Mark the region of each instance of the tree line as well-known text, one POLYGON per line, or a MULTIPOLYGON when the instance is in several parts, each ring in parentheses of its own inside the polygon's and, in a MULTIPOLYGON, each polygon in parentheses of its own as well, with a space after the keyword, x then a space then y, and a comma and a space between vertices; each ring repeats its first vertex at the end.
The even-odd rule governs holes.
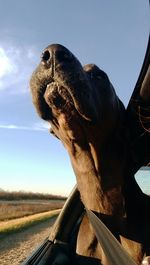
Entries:
POLYGON ((31 192, 19 191, 5 191, 0 189, 0 200, 66 200, 66 197, 64 196, 50 194, 38 193, 31 192))

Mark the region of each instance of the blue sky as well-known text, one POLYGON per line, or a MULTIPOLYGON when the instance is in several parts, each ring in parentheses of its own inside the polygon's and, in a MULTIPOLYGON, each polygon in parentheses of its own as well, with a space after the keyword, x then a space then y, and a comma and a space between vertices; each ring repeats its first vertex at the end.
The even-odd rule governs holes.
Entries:
POLYGON ((7 190, 24 190, 38 192, 47 192, 67 195, 75 184, 75 177, 71 167, 67 153, 59 141, 49 134, 47 124, 42 121, 36 113, 32 103, 29 87, 29 82, 31 74, 39 62, 42 50, 51 43, 60 43, 64 45, 68 48, 76 55, 83 65, 87 63, 95 63, 107 73, 117 92, 117 93, 126 106, 136 82, 143 60, 147 44, 149 28, 149 13, 148 0, 129 0, 123 1, 117 0, 113 1, 87 0, 46 0, 42 1, 38 0, 28 0, 24 1, 16 0, 6 0, 1 2, 0 17, 0 188, 7 190))

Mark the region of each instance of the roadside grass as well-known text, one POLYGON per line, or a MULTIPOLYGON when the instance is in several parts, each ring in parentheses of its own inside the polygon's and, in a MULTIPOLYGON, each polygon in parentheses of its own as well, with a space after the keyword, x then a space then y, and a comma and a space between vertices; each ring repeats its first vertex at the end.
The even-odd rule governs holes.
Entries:
POLYGON ((56 209, 58 210, 53 210, 48 212, 35 214, 30 216, 20 218, 13 220, 5 221, 1 221, 0 224, 0 237, 2 237, 8 234, 12 233, 17 232, 33 225, 37 224, 41 222, 43 222, 51 218, 55 217, 60 213, 61 209, 56 209))
POLYGON ((28 216, 39 213, 50 212, 48 211, 59 209, 63 207, 65 200, 41 200, 34 200, 36 201, 30 200, 25 200, 23 201, 4 201, 6 202, 1 201, 0 204, 0 222, 3 221, 7 221, 13 219, 15 219, 28 216))

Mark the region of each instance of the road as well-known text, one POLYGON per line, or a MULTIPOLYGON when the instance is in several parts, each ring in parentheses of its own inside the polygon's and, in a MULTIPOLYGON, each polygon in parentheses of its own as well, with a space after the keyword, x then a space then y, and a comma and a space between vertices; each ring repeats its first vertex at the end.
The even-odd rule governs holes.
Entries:
POLYGON ((0 239, 0 265, 9 265, 11 264, 16 265, 20 265, 35 249, 36 248, 43 242, 45 238, 49 236, 50 230, 50 229, 56 218, 56 217, 44 222, 33 226, 22 231, 5 237, 0 239))

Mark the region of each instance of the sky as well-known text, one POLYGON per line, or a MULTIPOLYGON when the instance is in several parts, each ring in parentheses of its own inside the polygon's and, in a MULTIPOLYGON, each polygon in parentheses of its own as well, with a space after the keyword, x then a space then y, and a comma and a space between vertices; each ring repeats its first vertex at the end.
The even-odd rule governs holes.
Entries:
POLYGON ((38 0, 28 0, 24 1, 16 0, 0 0, 1 5, 0 14, 0 188, 7 190, 19 190, 68 195, 75 184, 76 180, 72 169, 68 155, 62 144, 49 133, 48 124, 42 121, 38 116, 32 103, 29 85, 29 81, 32 73, 40 61, 42 50, 50 44, 55 43, 61 43, 73 52, 83 65, 89 63, 95 63, 107 73, 116 90, 117 94, 126 106, 132 93, 142 65, 147 44, 149 31, 149 7, 148 0, 128 0, 124 1, 116 0, 112 1, 108 0, 103 1, 97 0, 46 0, 42 1, 38 0))

